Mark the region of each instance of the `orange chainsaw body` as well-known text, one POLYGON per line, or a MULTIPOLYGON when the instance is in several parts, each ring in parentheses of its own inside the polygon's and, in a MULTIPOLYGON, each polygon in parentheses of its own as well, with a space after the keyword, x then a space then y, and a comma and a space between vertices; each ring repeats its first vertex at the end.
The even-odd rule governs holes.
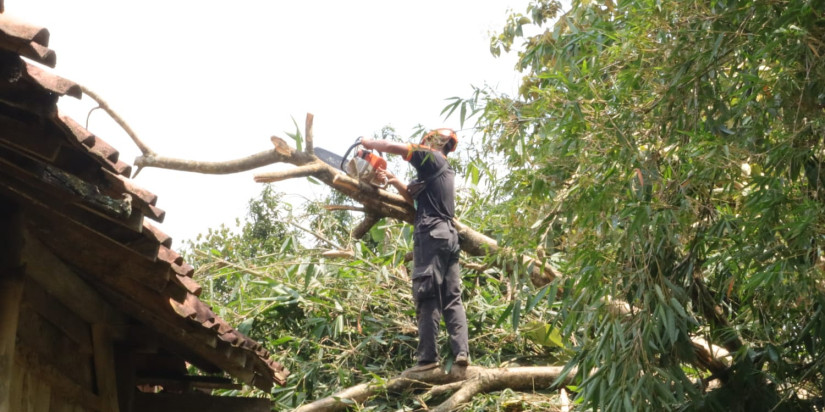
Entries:
POLYGON ((360 149, 352 159, 348 162, 346 172, 353 177, 377 187, 386 187, 387 183, 386 179, 378 176, 378 172, 386 170, 387 164, 386 160, 371 151, 360 149))

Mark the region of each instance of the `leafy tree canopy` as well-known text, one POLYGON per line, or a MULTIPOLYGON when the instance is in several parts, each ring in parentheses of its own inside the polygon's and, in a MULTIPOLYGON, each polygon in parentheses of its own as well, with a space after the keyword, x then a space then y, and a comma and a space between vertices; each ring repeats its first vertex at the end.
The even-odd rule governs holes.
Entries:
POLYGON ((524 81, 518 96, 504 96, 479 88, 471 99, 454 102, 480 111, 484 145, 480 160, 494 154, 506 164, 507 174, 493 184, 494 190, 512 189, 512 195, 496 209, 510 226, 505 237, 525 249, 538 248, 558 257, 566 276, 558 317, 565 338, 576 344, 572 364, 579 365, 579 396, 589 406, 607 410, 662 410, 692 408, 731 410, 805 409, 822 400, 825 325, 823 285, 823 134, 825 130, 825 22, 822 1, 580 1, 547 26, 560 11, 557 1, 534 1, 526 16, 512 15, 502 33, 492 40, 493 53, 517 48, 524 81), (713 377, 696 369, 691 337, 701 336, 731 352, 730 366, 713 377), (630 305, 631 316, 611 316, 610 299, 620 299, 630 305), (722 384, 718 389, 708 390, 698 378, 709 378, 722 384), (540 26, 539 34, 525 37, 526 28, 540 26))
MULTIPOLYGON (((570 388, 584 408, 608 410, 810 410, 823 403, 825 356, 825 286, 823 274, 825 87, 825 5, 820 1, 575 1, 566 13, 556 1, 536 0, 524 14, 513 13, 491 43, 492 53, 516 50, 524 80, 516 97, 477 87, 469 99, 456 98, 444 111, 466 120, 474 117, 480 131, 465 148, 456 165, 469 183, 459 194, 459 218, 517 252, 549 260, 564 276, 537 291, 527 279, 525 267, 505 272, 465 256, 463 272, 474 363, 493 366, 511 363, 567 364, 577 380, 570 388), (718 359, 701 356, 710 348, 730 353, 718 359)), ((409 226, 385 221, 373 228, 365 242, 354 242, 352 261, 330 260, 321 253, 333 245, 345 246, 349 215, 326 215, 316 206, 307 232, 284 224, 300 217, 269 213, 287 210, 274 192, 264 192, 238 234, 218 231, 192 244, 212 298, 225 305, 224 315, 278 352, 293 372, 288 386, 272 393, 284 409, 411 366, 416 339, 404 257, 411 249, 409 226), (309 232, 319 241, 311 246, 297 240, 309 232)), ((362 407, 374 410, 402 410, 428 401, 377 399, 362 407)), ((504 408, 510 394, 476 399, 468 408, 504 408)), ((522 401, 521 408, 545 409, 548 404, 522 401)))

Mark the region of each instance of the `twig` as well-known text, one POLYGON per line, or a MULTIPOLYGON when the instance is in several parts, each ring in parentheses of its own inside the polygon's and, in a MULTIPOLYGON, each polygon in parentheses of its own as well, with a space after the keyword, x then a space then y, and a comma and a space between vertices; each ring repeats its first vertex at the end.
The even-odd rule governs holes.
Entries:
POLYGON ((330 240, 318 233, 302 226, 298 224, 293 221, 289 221, 293 226, 303 231, 312 235, 316 238, 326 243, 332 247, 339 250, 343 249, 341 246, 330 240))
POLYGON ((346 211, 365 212, 365 208, 361 207, 344 205, 326 205, 322 207, 325 208, 323 209, 330 211, 346 211))
POLYGON ((82 92, 98 103, 99 107, 111 116, 123 129, 135 143, 144 155, 155 155, 155 152, 148 147, 136 134, 127 123, 123 120, 121 116, 116 113, 101 97, 84 86, 80 85, 82 92))

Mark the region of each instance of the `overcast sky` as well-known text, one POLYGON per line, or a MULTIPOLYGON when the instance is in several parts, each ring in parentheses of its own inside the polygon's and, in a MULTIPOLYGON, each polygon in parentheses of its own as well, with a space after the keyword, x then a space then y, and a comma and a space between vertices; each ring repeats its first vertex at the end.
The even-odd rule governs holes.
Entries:
MULTIPOLYGON (((458 118, 444 120, 439 114, 451 96, 469 97, 473 86, 492 85, 503 93, 514 94, 519 77, 514 68, 514 55, 496 59, 489 52, 490 34, 504 26, 508 9, 525 13, 529 0, 312 1, 100 0, 5 0, 5 13, 50 30, 50 48, 57 52, 56 74, 79 83, 101 95, 157 153, 171 157, 217 161, 238 158, 272 148, 268 137, 294 131, 293 117, 302 130, 306 113, 314 113, 315 145, 341 152, 359 135, 371 135, 386 125, 394 126, 401 136, 411 136, 415 125, 458 128, 458 118)), ((248 201, 260 192, 261 186, 253 181, 252 174, 286 168, 282 164, 227 176, 204 175, 159 169, 144 169, 134 181, 160 197, 157 206, 168 213, 160 228, 175 239, 175 244, 244 215, 248 201)), ((139 152, 129 138, 101 111, 92 113, 88 129, 117 148, 123 161, 132 164, 139 152)), ((83 125, 93 102, 88 96, 79 101, 65 96, 60 102, 60 109, 83 125)), ((287 198, 296 201, 309 194, 307 179, 276 183, 278 191, 295 194, 287 198)), ((458 134, 466 142, 472 130, 458 134)))

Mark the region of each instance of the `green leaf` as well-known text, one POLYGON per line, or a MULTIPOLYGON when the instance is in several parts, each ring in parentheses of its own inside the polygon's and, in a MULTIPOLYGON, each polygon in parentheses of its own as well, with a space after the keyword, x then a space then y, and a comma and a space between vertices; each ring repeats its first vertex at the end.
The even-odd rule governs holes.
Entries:
POLYGON ((237 326, 237 330, 243 334, 245 335, 249 335, 251 329, 254 323, 255 319, 256 318, 248 318, 242 322, 237 326))
POLYGON ((560 330, 542 322, 534 321, 530 321, 521 329, 521 334, 533 342, 539 345, 549 347, 564 347, 560 332, 560 330))
POLYGON ((540 301, 545 297, 551 288, 550 284, 544 286, 529 300, 526 308, 526 312, 530 312, 537 304, 540 301))
POLYGON ((513 330, 517 332, 519 325, 521 317, 521 301, 517 300, 513 302, 512 323, 513 330))
POLYGON ((298 152, 302 151, 303 141, 303 137, 301 133, 300 128, 297 122, 293 116, 292 119, 293 123, 295 126, 295 133, 284 132, 295 141, 296 149, 298 152))
POLYGON ((515 302, 511 302, 506 308, 502 314, 499 317, 495 325, 496 327, 500 327, 504 320, 508 318, 512 312, 515 306, 515 302))
POLYGON ((294 340, 295 338, 291 336, 283 336, 269 343, 273 346, 278 346, 280 345, 294 340))

